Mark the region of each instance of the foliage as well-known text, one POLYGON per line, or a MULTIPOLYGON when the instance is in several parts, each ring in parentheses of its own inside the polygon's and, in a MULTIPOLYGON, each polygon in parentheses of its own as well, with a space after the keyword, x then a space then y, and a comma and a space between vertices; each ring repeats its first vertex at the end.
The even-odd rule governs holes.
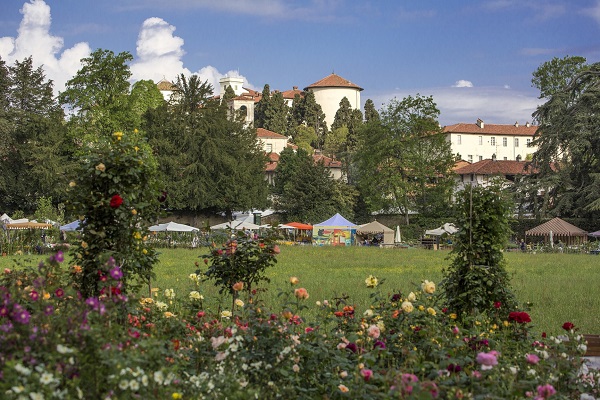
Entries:
POLYGON ((147 284, 153 275, 152 270, 156 257, 156 252, 145 243, 147 233, 146 228, 155 222, 158 214, 158 198, 159 192, 155 179, 157 168, 150 149, 141 134, 135 131, 126 133, 117 132, 110 138, 99 138, 95 145, 89 148, 87 156, 83 159, 75 180, 70 183, 69 211, 79 217, 82 226, 81 238, 72 248, 73 256, 83 271, 75 279, 78 288, 86 297, 99 295, 101 288, 101 283, 107 272, 101 268, 110 257, 117 261, 123 272, 120 289, 125 292, 142 284, 147 284))
POLYGON ((549 98, 571 84, 573 78, 587 68, 585 58, 578 56, 565 56, 563 59, 555 57, 551 60, 543 63, 534 71, 532 81, 532 86, 538 89, 540 92, 539 98, 549 98))
POLYGON ((308 127, 313 128, 317 136, 317 140, 311 145, 315 148, 322 149, 328 129, 325 119, 325 115, 320 105, 316 101, 314 92, 308 91, 302 101, 302 105, 301 109, 303 112, 303 123, 308 127))
POLYGON ((59 189, 61 183, 66 183, 65 175, 73 164, 71 157, 73 147, 69 145, 63 124, 63 112, 53 96, 53 81, 47 80, 41 67, 34 69, 31 56, 21 62, 17 61, 13 66, 6 66, 4 62, 0 62, 0 164, 0 193, 4 211, 11 212, 20 209, 31 214, 35 209, 36 202, 39 196, 51 197, 60 203, 64 198, 64 191, 59 189))
POLYGON ((36 210, 34 214, 34 218, 39 222, 44 222, 48 220, 60 223, 64 223, 64 204, 60 203, 59 207, 55 207, 52 202, 52 198, 43 196, 39 198, 38 197, 36 210))
MULTIPOLYGON (((311 398, 413 399, 434 398, 523 398, 550 392, 557 398, 579 398, 583 392, 597 396, 600 374, 582 369, 585 344, 575 325, 564 323, 564 334, 557 337, 531 336, 527 314, 520 312, 517 318, 508 319, 508 310, 501 308, 495 311, 506 319, 500 324, 485 314, 459 320, 455 314, 446 311, 433 283, 424 281, 410 292, 402 293, 392 288, 382 293, 383 280, 371 275, 362 284, 370 288, 370 306, 358 309, 349 295, 317 298, 293 276, 279 291, 279 303, 273 310, 262 306, 259 293, 230 310, 205 308, 197 273, 190 275, 189 291, 155 290, 150 298, 128 298, 120 295, 80 298, 67 284, 76 270, 63 267, 62 254, 58 253, 39 266, 5 271, 0 277, 0 339, 1 390, 6 399, 29 398, 206 398, 311 398), (316 317, 309 319, 304 316, 309 309, 316 310, 316 317), (118 322, 123 309, 127 310, 125 325, 118 322)), ((114 287, 120 280, 118 266, 114 266, 103 285, 114 287)))
POLYGON ((499 304, 511 311, 518 305, 510 287, 510 280, 505 268, 503 252, 506 247, 510 233, 509 216, 512 209, 512 203, 505 195, 500 185, 492 185, 488 187, 468 186, 457 194, 457 207, 456 224, 458 231, 454 236, 453 260, 451 265, 444 273, 442 284, 448 307, 460 315, 469 315, 484 312, 494 312, 495 305, 499 304))
POLYGON ((131 72, 127 63, 134 59, 129 52, 122 52, 116 55, 111 50, 97 49, 88 57, 81 59, 82 67, 73 78, 67 81, 65 90, 58 96, 60 104, 67 107, 74 113, 70 120, 70 133, 72 137, 83 142, 94 141, 99 137, 109 137, 114 132, 135 129, 136 115, 132 110, 129 95, 131 72))
POLYGON ((351 214, 353 203, 352 198, 354 194, 345 190, 342 183, 337 182, 330 178, 329 173, 322 163, 315 163, 312 157, 304 149, 299 149, 295 152, 289 148, 282 151, 277 168, 273 190, 274 197, 273 202, 276 209, 281 211, 285 220, 309 221, 315 223, 323 220, 338 212, 346 212, 345 216, 351 214), (349 193, 350 201, 345 195, 349 193))
POLYGON ((131 111, 135 116, 135 122, 133 122, 135 127, 140 127, 142 122, 142 115, 149 109, 155 109, 165 102, 164 98, 157 86, 152 80, 139 80, 133 84, 129 98, 129 100, 131 111))
POLYGON ((164 206, 172 209, 202 211, 223 212, 230 217, 233 211, 265 207, 267 203, 268 185, 264 178, 264 167, 267 160, 265 155, 256 139, 255 131, 244 126, 243 122, 227 118, 227 106, 212 98, 212 85, 201 81, 196 74, 188 78, 182 75, 177 78, 175 94, 169 106, 160 107, 145 114, 144 130, 148 132, 149 142, 155 152, 159 166, 160 175, 168 196, 164 206))
POLYGON ((365 122, 369 122, 370 121, 379 119, 379 114, 375 106, 373 101, 371 99, 367 99, 364 106, 364 116, 365 122))
POLYGON ((351 107, 349 100, 345 97, 343 97, 339 104, 339 108, 335 114, 334 121, 330 129, 334 131, 345 126, 348 131, 344 144, 346 149, 355 149, 357 142, 357 132, 362 124, 363 116, 361 111, 351 107))
POLYGON ((232 235, 231 239, 226 242, 223 247, 212 249, 210 254, 204 255, 205 262, 209 267, 204 274, 207 280, 214 280, 215 285, 220 287, 219 294, 228 293, 233 295, 243 289, 233 285, 242 281, 244 290, 250 293, 252 289, 262 282, 271 282, 265 273, 267 269, 274 266, 277 262, 275 255, 279 253, 279 248, 273 241, 272 237, 266 235, 255 239, 238 230, 237 235, 232 235))
POLYGON ((600 206, 600 139, 596 133, 600 124, 599 114, 600 84, 600 63, 582 67, 580 59, 578 63, 581 72, 569 80, 569 84, 556 90, 545 104, 539 106, 533 116, 539 121, 539 127, 532 143, 539 147, 533 158, 533 164, 540 169, 540 179, 547 184, 551 181, 554 185, 548 185, 551 207, 550 212, 554 215, 591 218, 597 217, 600 206))
POLYGON ((357 178, 358 187, 371 211, 385 210, 403 214, 408 222, 409 212, 416 211, 427 216, 434 216, 446 211, 454 183, 451 170, 454 164, 454 157, 437 120, 439 112, 432 98, 417 95, 416 97, 409 96, 401 101, 394 99, 381 111, 381 119, 374 119, 363 125, 359 135, 360 139, 359 147, 354 157, 359 172, 357 178))

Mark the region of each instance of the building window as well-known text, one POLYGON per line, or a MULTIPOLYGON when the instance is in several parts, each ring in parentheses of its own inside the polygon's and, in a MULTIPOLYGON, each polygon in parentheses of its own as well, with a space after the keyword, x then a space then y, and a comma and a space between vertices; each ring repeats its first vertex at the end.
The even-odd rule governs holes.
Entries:
POLYGON ((266 151, 267 153, 271 153, 272 151, 272 147, 273 145, 269 143, 267 143, 266 146, 266 151))
POLYGON ((478 136, 478 144, 481 145, 483 144, 483 138, 482 136, 478 136))
POLYGON ((529 147, 530 147, 531 143, 531 139, 526 139, 526 146, 529 147))
POLYGON ((475 179, 474 174, 470 174, 470 179, 472 183, 475 179))
POLYGON ((495 137, 491 137, 490 140, 490 144, 491 146, 495 146, 496 144, 496 139, 495 137))
POLYGON ((503 139, 503 147, 507 147, 507 139, 505 136, 503 139))
POLYGON ((507 157, 503 157, 503 160, 507 160, 507 157))
POLYGON ((481 156, 478 156, 479 161, 482 161, 483 160, 483 156, 479 155, 481 156))
POLYGON ((519 147, 519 138, 514 138, 514 147, 519 147))
POLYGON ((457 145, 460 145, 462 141, 461 135, 457 135, 457 145))
POLYGON ((468 162, 472 163, 473 161, 473 155, 468 155, 468 162))

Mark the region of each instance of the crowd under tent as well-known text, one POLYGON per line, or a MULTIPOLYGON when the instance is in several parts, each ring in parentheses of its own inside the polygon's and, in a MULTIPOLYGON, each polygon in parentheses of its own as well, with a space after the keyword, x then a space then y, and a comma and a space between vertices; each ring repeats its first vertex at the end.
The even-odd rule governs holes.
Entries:
POLYGON ((543 238, 544 242, 552 246, 560 241, 565 245, 568 246, 581 244, 587 242, 588 232, 565 221, 557 217, 525 232, 526 236, 543 238))
POLYGON ((375 220, 371 222, 360 226, 356 230, 356 240, 366 245, 380 245, 389 246, 394 245, 394 239, 395 231, 375 220))
POLYGON ((318 245, 349 246, 354 244, 355 240, 357 225, 349 221, 338 213, 327 220, 313 226, 313 242, 318 245))
POLYGON ((307 243, 312 243, 312 235, 313 225, 297 222, 290 222, 288 223, 279 225, 280 228, 290 230, 292 233, 294 242, 307 243))

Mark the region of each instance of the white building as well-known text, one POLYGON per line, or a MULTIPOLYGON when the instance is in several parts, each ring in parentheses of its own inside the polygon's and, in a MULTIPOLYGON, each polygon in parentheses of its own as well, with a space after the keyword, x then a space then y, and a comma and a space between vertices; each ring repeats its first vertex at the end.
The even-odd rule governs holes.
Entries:
POLYGON ((498 160, 513 160, 520 161, 529 159, 538 148, 530 145, 537 128, 528 122, 523 125, 516 123, 512 125, 486 124, 479 118, 475 124, 461 123, 444 127, 446 138, 451 144, 452 153, 460 155, 462 159, 471 163, 494 158, 498 160))
POLYGON ((303 90, 307 91, 309 90, 314 93, 316 102, 320 105, 325 115, 325 120, 328 127, 332 125, 341 100, 345 97, 349 100, 350 104, 353 109, 360 109, 361 105, 360 98, 360 92, 364 89, 350 81, 339 76, 334 73, 308 86, 303 90))

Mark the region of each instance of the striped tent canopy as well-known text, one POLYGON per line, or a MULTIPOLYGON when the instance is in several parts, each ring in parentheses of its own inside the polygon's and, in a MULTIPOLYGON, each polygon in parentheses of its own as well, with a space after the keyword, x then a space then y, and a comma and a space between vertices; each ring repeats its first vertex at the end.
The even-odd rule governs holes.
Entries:
POLYGON ((553 241, 561 240, 564 243, 568 245, 581 243, 587 241, 587 232, 557 217, 525 232, 526 236, 543 236, 549 243, 551 236, 553 241))

